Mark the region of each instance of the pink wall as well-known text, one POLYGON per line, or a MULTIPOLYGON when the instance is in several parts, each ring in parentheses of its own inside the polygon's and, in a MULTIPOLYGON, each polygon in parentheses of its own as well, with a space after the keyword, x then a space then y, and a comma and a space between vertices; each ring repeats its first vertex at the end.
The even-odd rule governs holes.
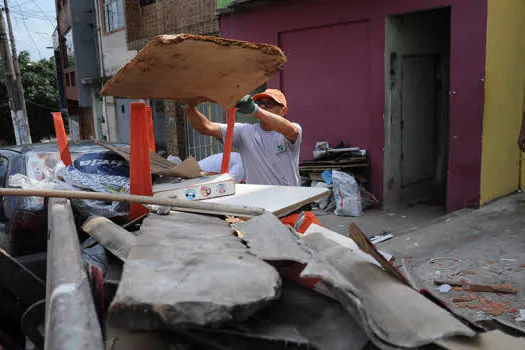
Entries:
POLYGON ((345 1, 283 0, 282 2, 221 16, 221 32, 224 37, 280 45, 290 59, 282 72, 270 81, 269 86, 283 89, 289 100, 290 108, 289 118, 303 125, 304 140, 301 151, 301 159, 311 159, 314 142, 323 139, 337 144, 341 139, 369 150, 371 157, 372 191, 381 198, 383 193, 384 141, 384 124, 383 119, 385 92, 384 88, 385 16, 443 6, 452 5, 451 32, 451 83, 450 114, 449 169, 447 207, 449 211, 479 204, 481 161, 481 140, 483 115, 486 26, 486 0, 361 0, 345 1))

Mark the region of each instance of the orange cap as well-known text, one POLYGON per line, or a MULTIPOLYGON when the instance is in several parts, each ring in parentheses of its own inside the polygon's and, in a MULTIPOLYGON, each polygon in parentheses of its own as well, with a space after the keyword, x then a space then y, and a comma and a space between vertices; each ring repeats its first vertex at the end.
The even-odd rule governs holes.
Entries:
POLYGON ((288 112, 287 102, 285 97, 283 93, 279 90, 275 89, 267 89, 262 93, 260 93, 253 96, 253 100, 255 101, 259 100, 263 98, 268 98, 272 99, 276 102, 284 106, 284 113, 287 114, 288 112))

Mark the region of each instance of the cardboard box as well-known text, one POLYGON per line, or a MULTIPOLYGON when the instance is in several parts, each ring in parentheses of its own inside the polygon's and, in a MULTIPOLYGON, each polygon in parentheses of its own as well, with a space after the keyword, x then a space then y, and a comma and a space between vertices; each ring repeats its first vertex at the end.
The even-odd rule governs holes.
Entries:
POLYGON ((166 183, 155 185, 153 187, 153 192, 155 197, 175 198, 179 199, 200 200, 228 196, 235 194, 235 180, 230 174, 221 174, 220 175, 204 176, 199 178, 186 180, 176 183, 166 183))

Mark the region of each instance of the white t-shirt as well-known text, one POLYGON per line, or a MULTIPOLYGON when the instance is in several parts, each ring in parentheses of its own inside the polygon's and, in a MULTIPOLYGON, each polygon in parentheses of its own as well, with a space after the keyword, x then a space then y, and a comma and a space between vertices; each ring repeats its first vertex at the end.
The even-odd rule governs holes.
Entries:
MULTIPOLYGON (((229 174, 232 175, 237 183, 240 183, 245 177, 243 165, 240 154, 233 151, 230 156, 229 174)), ((212 172, 219 173, 221 172, 223 153, 218 153, 205 158, 198 162, 201 169, 206 172, 212 172)))
MULTIPOLYGON (((299 129, 299 136, 295 143, 291 143, 284 135, 274 131, 264 131, 259 124, 251 124, 235 123, 233 141, 233 147, 238 148, 242 161, 246 177, 246 183, 251 184, 294 186, 300 186, 299 165, 299 159, 300 147, 302 139, 302 129, 299 124, 293 123, 299 129)), ((219 124, 221 129, 224 143, 226 138, 227 124, 219 124)))

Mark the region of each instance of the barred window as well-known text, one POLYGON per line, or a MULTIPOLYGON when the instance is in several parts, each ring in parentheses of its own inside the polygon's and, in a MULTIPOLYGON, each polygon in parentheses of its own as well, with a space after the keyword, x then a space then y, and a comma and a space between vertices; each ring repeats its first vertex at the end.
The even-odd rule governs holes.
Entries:
POLYGON ((125 27, 125 17, 123 4, 123 0, 103 0, 104 23, 104 27, 105 33, 109 33, 125 27))

